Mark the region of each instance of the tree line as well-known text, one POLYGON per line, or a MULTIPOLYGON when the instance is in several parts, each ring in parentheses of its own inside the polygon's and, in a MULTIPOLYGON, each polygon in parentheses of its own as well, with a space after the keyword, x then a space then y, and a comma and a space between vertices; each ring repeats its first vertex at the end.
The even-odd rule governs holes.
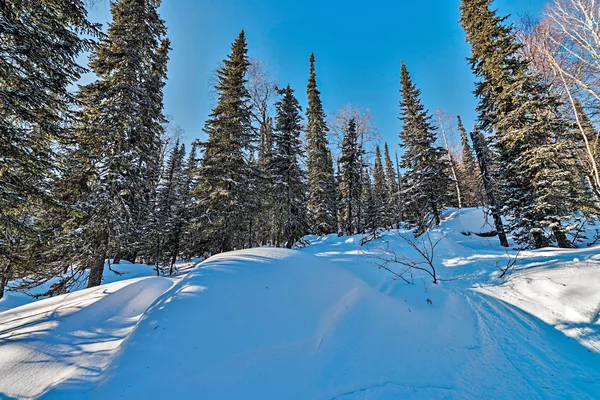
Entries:
MULTIPOLYGON (((569 3, 587 3, 583 0, 557 0, 546 18, 518 30, 492 9, 491 0, 462 0, 460 21, 472 50, 469 62, 477 79, 474 92, 479 101, 476 124, 469 132, 457 116, 458 147, 450 145, 446 115, 429 113, 421 99, 421 93, 404 62, 400 74, 400 105, 399 160, 396 147, 371 145, 368 129, 357 113, 346 113, 335 122, 328 121, 318 88, 314 54, 308 59, 307 108, 303 110, 293 87, 274 84, 257 61, 249 59, 245 31, 241 31, 215 77, 216 102, 204 127, 207 140, 196 140, 189 149, 169 136, 162 103, 170 46, 166 26, 158 12, 160 0, 119 0, 111 3, 112 20, 106 33, 89 21, 81 0, 16 0, 0 4, 0 133, 0 298, 10 279, 19 278, 23 289, 53 280, 46 295, 62 293, 84 280, 89 287, 101 284, 106 263, 126 260, 154 265, 157 274, 172 274, 177 260, 255 246, 295 246, 306 234, 368 234, 375 239, 383 228, 414 227, 417 236, 441 223, 444 208, 485 206, 493 217, 495 233, 506 247, 508 234, 522 247, 577 246, 574 234, 582 221, 597 219, 599 186, 597 177, 596 84, 592 77, 577 75, 574 39, 581 37, 551 25, 569 3), (70 89, 88 69, 95 74, 94 82, 70 89), (89 67, 80 66, 75 59, 84 51, 91 51, 89 67), (332 123, 339 134, 339 152, 332 149, 332 123)), ((589 64, 598 61, 587 53, 589 64)))

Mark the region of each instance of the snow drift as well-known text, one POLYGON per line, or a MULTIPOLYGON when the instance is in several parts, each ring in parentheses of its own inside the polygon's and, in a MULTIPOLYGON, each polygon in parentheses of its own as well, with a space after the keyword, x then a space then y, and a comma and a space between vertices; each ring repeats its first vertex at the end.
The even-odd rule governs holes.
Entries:
POLYGON ((307 237, 312 244, 298 251, 269 248, 252 249, 218 255, 200 264, 185 277, 130 279, 0 312, 0 396, 12 398, 96 399, 163 398, 247 399, 475 399, 480 398, 523 399, 600 398, 600 352, 595 345, 600 305, 597 288, 600 281, 599 247, 571 250, 544 249, 520 254, 518 268, 507 280, 498 281, 496 265, 511 257, 491 239, 460 233, 486 231, 481 210, 449 211, 443 225, 431 234, 441 240, 436 252, 436 266, 448 281, 435 285, 417 275, 414 286, 392 280, 386 272, 375 268, 374 258, 385 246, 409 257, 417 257, 396 232, 388 232, 381 239, 360 247, 361 237, 307 237))

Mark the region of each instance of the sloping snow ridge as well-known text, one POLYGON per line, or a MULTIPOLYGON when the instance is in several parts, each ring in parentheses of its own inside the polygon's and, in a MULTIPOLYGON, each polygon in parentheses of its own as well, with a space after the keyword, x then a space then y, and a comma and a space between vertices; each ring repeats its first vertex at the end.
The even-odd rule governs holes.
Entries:
POLYGON ((544 249, 519 253, 516 270, 506 279, 498 280, 498 268, 517 254, 498 247, 497 239, 462 234, 490 231, 481 209, 449 210, 441 227, 432 233, 433 241, 441 240, 435 250, 435 264, 443 281, 434 286, 428 276, 414 275, 415 285, 392 279, 390 274, 374 265, 385 247, 414 260, 419 256, 399 235, 407 232, 391 231, 362 247, 361 237, 309 236, 310 246, 296 250, 260 248, 215 255, 184 276, 173 279, 154 277, 129 279, 14 308, 0 313, 0 398, 99 399, 303 399, 329 400, 384 399, 600 399, 600 258, 597 247, 568 250, 544 249))

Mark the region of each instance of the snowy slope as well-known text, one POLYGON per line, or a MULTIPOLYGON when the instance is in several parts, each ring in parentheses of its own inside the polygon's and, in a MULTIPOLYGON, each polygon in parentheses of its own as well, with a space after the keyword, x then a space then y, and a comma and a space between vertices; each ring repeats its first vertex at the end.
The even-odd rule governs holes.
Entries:
POLYGON ((0 396, 20 398, 91 398, 322 399, 513 399, 600 399, 600 352, 597 344, 600 272, 599 247, 571 250, 544 249, 519 254, 518 270, 507 280, 498 281, 496 263, 502 264, 516 253, 507 253, 492 240, 460 233, 488 231, 481 210, 449 211, 443 226, 432 235, 442 239, 436 251, 436 265, 445 281, 433 286, 425 276, 412 285, 390 279, 390 274, 375 267, 376 258, 386 246, 412 258, 417 256, 394 231, 361 248, 360 237, 309 237, 311 245, 297 251, 271 248, 252 249, 218 255, 204 262, 177 283, 163 278, 133 279, 19 307, 0 314, 0 396))
POLYGON ((102 376, 124 338, 129 334, 141 316, 152 302, 172 286, 174 281, 166 278, 154 277, 126 280, 33 303, 0 314, 0 397, 36 398, 59 383, 92 382, 102 376))

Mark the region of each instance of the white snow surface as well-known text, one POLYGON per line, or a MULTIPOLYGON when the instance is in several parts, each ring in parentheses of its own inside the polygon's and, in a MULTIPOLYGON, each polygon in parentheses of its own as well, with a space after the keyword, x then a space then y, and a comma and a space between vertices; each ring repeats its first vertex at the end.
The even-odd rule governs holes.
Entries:
POLYGON ((361 248, 361 237, 311 236, 309 246, 296 250, 259 248, 216 255, 198 265, 183 278, 136 277, 13 308, 5 301, 0 304, 9 310, 0 313, 0 398, 100 399, 169 398, 236 399, 342 399, 600 399, 600 337, 598 313, 600 309, 600 246, 570 250, 544 249, 519 253, 516 270, 506 279, 499 280, 497 268, 517 253, 499 248, 495 239, 460 233, 488 231, 481 209, 447 211, 443 225, 431 235, 440 240, 435 261, 443 281, 434 286, 427 276, 415 275, 414 286, 393 278, 375 265, 385 246, 416 260, 417 254, 393 231, 361 248))

